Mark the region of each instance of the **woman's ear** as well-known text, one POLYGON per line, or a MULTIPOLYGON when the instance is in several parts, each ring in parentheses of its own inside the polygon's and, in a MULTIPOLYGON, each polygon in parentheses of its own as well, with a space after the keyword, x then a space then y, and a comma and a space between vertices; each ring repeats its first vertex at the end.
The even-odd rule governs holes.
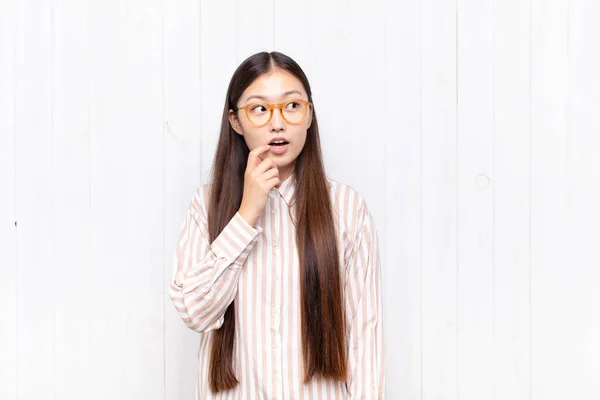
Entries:
POLYGON ((228 118, 231 125, 235 132, 243 136, 243 133, 240 122, 236 114, 233 110, 230 109, 229 112, 228 118))

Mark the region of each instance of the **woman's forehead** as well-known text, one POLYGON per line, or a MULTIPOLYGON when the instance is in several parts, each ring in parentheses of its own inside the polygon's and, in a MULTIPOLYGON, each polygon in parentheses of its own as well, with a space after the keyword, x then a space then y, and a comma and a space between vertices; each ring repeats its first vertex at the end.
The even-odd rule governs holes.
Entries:
POLYGON ((303 96, 306 94, 302 84, 299 79, 289 73, 284 73, 276 70, 275 72, 264 74, 258 77, 244 92, 243 96, 246 101, 253 97, 260 100, 268 100, 273 101, 292 95, 298 95, 303 96))

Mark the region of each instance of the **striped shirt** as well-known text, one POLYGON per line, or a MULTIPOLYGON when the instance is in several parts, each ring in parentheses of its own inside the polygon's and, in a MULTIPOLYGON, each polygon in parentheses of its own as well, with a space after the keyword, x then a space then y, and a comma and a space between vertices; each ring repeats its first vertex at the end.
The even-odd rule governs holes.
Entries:
POLYGON ((304 385, 301 335, 300 272, 294 226, 289 214, 295 188, 295 179, 293 174, 269 193, 264 215, 252 226, 237 212, 215 240, 209 244, 207 225, 207 206, 210 184, 205 185, 195 191, 178 238, 169 293, 176 309, 189 328, 200 333, 198 375, 195 399, 382 399, 384 390, 384 347, 380 260, 378 237, 373 218, 360 194, 351 187, 328 178, 338 240, 346 313, 345 326, 349 372, 349 380, 345 382, 315 379, 304 385), (212 333, 223 324, 225 310, 235 298, 234 368, 239 384, 233 390, 212 394, 208 383, 212 333))

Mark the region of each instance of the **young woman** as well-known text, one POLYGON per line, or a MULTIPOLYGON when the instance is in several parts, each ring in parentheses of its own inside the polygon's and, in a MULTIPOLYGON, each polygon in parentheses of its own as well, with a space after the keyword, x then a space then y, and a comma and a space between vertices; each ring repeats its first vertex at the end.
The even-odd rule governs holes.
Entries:
POLYGON ((363 198, 351 187, 328 178, 325 174, 316 115, 309 83, 303 71, 294 60, 279 52, 262 52, 249 57, 235 71, 228 88, 210 182, 195 191, 178 239, 169 294, 177 310, 188 327, 200 334, 199 371, 196 399, 311 399, 384 398, 384 346, 379 248, 374 221, 363 198))

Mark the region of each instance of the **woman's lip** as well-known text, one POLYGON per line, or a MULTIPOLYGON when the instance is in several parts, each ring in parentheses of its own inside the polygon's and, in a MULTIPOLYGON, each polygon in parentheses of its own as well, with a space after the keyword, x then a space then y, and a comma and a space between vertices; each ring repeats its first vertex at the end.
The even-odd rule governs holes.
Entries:
POLYGON ((270 150, 273 154, 275 154, 279 155, 284 153, 287 149, 289 145, 289 143, 284 144, 286 145, 274 146, 276 145, 271 145, 270 150))

